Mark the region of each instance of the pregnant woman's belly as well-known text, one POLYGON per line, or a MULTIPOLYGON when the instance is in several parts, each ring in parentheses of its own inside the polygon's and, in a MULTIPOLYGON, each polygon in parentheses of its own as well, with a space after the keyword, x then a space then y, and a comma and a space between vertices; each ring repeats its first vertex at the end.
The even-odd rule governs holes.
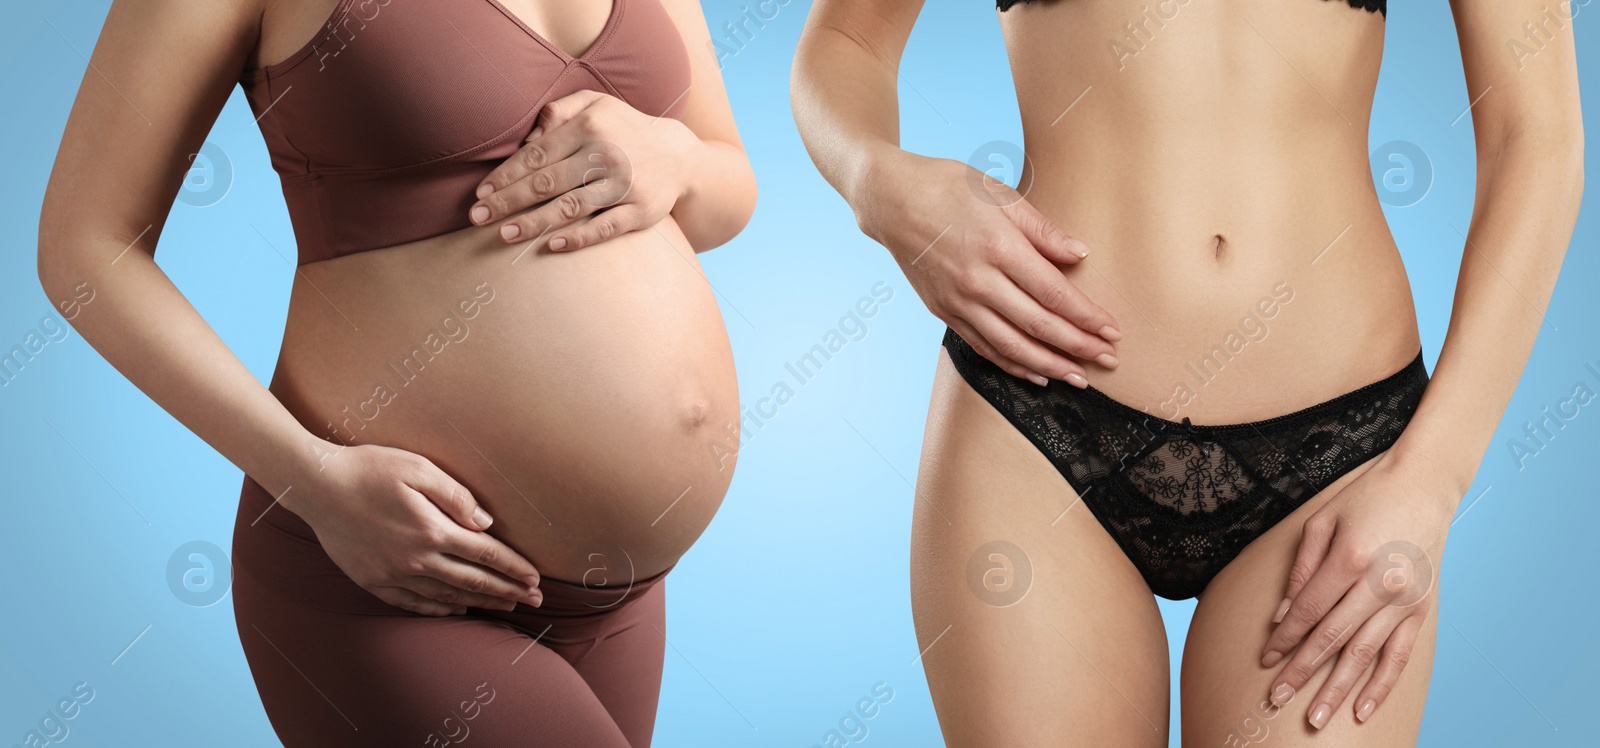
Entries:
POLYGON ((721 501, 733 473, 738 405, 732 354, 712 290, 684 236, 670 218, 653 228, 570 253, 549 253, 542 244, 504 246, 488 228, 474 228, 411 244, 305 265, 296 278, 282 353, 271 389, 309 430, 336 443, 392 446, 425 456, 468 488, 496 520, 491 532, 522 553, 548 577, 594 584, 624 584, 668 569, 702 533, 721 501))

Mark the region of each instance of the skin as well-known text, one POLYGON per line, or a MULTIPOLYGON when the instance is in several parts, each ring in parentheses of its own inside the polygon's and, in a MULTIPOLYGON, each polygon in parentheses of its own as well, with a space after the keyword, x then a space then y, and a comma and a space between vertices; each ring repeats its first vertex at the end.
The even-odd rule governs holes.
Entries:
MULTIPOLYGON (((704 528, 726 489, 734 459, 711 457, 738 411, 732 360, 715 302, 695 255, 736 235, 753 210, 754 181, 738 140, 698 3, 663 0, 687 45, 693 77, 682 120, 644 121, 619 101, 579 96, 554 101, 541 119, 568 125, 564 136, 579 149, 602 137, 620 160, 643 166, 614 177, 622 194, 646 196, 651 207, 601 233, 580 234, 610 212, 574 214, 557 226, 581 252, 552 253, 547 241, 507 243, 489 226, 298 267, 280 358, 270 389, 258 383, 153 261, 163 224, 185 171, 243 70, 283 60, 310 39, 336 4, 331 0, 158 0, 113 5, 67 125, 40 219, 39 274, 47 295, 64 303, 85 287, 109 303, 73 319, 84 338, 150 397, 243 470, 312 526, 329 555, 360 585, 399 608, 433 616, 540 601, 539 574, 592 584, 623 584, 668 568, 704 528), (470 321, 470 338, 451 344, 369 422, 362 420, 340 434, 343 410, 373 399, 375 383, 395 381, 386 366, 404 358, 454 311, 470 321), (657 182, 665 168, 684 169, 657 182)), ((609 4, 508 1, 504 5, 554 44, 574 52, 592 44, 609 14, 609 4)))
MULTIPOLYGON (((1140 2, 1033 2, 1001 15, 1026 139, 1025 196, 989 184, 964 164, 909 154, 898 146, 898 77, 898 61, 922 4, 916 0, 817 2, 796 55, 793 95, 797 123, 819 169, 850 203, 864 232, 885 244, 931 309, 985 356, 1017 377, 1081 378, 1120 402, 1164 418, 1206 424, 1247 422, 1295 411, 1384 378, 1408 364, 1420 347, 1409 286, 1375 192, 1365 149, 1384 33, 1383 19, 1336 2, 1262 0, 1161 6, 1178 13, 1128 41, 1124 24, 1140 19, 1140 2), (1249 337, 1245 349, 1223 359, 1212 352, 1231 334, 1249 337), (1060 277, 1020 280, 1042 261, 1054 263, 1060 277), (1211 357, 1214 374, 1202 383, 1189 368, 1211 357), (1062 255, 1078 241, 1089 247, 1086 259, 1062 255)), ((1545 13, 1538 0, 1453 2, 1469 93, 1480 98, 1471 111, 1478 152, 1478 188, 1448 334, 1420 409, 1396 445, 1317 495, 1246 548, 1203 592, 1186 640, 1182 679, 1184 745, 1401 745, 1415 743, 1434 647, 1439 569, 1446 531, 1526 363, 1571 234, 1582 192, 1582 137, 1571 26, 1552 23, 1542 52, 1518 58, 1504 44, 1545 13), (1373 587, 1393 562, 1378 550, 1393 541, 1418 550, 1408 574, 1373 587)), ((1168 662, 1160 617, 1145 583, 1052 465, 959 377, 941 351, 924 446, 913 535, 912 593, 918 636, 941 726, 950 745, 1166 745, 1168 662), (1016 544, 1034 569, 1030 592, 1008 608, 985 603, 965 579, 975 549, 999 538, 1016 544)))

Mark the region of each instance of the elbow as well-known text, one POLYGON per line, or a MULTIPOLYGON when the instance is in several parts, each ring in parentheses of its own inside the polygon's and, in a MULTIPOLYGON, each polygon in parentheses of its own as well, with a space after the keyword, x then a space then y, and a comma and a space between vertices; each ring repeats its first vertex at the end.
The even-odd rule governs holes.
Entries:
POLYGON ((703 254, 730 242, 746 228, 753 214, 754 203, 753 199, 721 218, 723 222, 712 231, 696 232, 686 232, 690 247, 695 254, 703 254))
POLYGON ((1546 136, 1536 147, 1546 154, 1540 169, 1542 179, 1548 183, 1553 193, 1551 197, 1564 204, 1575 214, 1581 205, 1584 182, 1584 135, 1580 128, 1565 128, 1562 132, 1546 136))
POLYGON ((1581 121, 1535 128, 1521 128, 1494 140, 1495 146, 1479 164, 1480 173, 1495 173, 1510 169, 1528 169, 1547 200, 1576 209, 1581 202, 1584 183, 1584 136, 1581 121))
POLYGON ((715 208, 704 205, 697 206, 697 212, 692 215, 675 210, 674 214, 689 241, 691 249, 698 255, 726 244, 746 229, 753 216, 758 198, 757 183, 749 163, 745 160, 737 188, 729 189, 717 199, 715 208))
POLYGON ((65 289, 72 283, 71 278, 81 275, 81 263, 75 255, 88 243, 79 239, 83 215, 81 209, 75 217, 70 207, 72 202, 68 189, 64 190, 53 175, 46 188, 39 215, 36 271, 41 287, 52 302, 62 297, 65 289))
POLYGON ((732 234, 736 236, 747 228, 754 215, 755 208, 758 202, 758 185, 752 172, 749 176, 746 189, 741 192, 743 199, 732 215, 732 234))
POLYGON ((1584 188, 1584 169, 1581 160, 1576 163, 1573 179, 1573 186, 1570 200, 1575 211, 1581 208, 1584 188))
POLYGON ((47 297, 53 300, 62 296, 62 290, 71 282, 67 280, 73 275, 70 247, 74 244, 68 237, 68 230, 64 222, 56 218, 47 201, 41 215, 38 231, 38 243, 36 255, 36 271, 38 280, 47 297))
POLYGON ((88 241, 77 232, 50 225, 48 221, 41 221, 36 266, 40 286, 51 305, 69 325, 73 325, 81 310, 95 299, 97 284, 92 272, 96 266, 96 258, 88 256, 88 241))
POLYGON ((144 249, 135 246, 146 241, 154 242, 155 227, 124 229, 111 229, 84 225, 81 209, 74 213, 65 206, 60 206, 47 191, 39 222, 36 261, 36 273, 41 288, 54 307, 65 311, 88 301, 93 295, 101 275, 115 263, 144 249))
POLYGON ((1573 197, 1576 202, 1581 204, 1584 184, 1584 136, 1581 124, 1577 129, 1570 149, 1569 160, 1574 170, 1574 182, 1573 197))
POLYGON ((1565 134, 1555 146, 1560 164, 1553 165, 1556 170, 1556 179, 1570 207, 1574 213, 1581 207, 1584 184, 1584 135, 1581 126, 1565 134))
POLYGON ((1563 162, 1581 171, 1585 146, 1584 128, 1580 117, 1559 117, 1549 122, 1527 123, 1508 128, 1503 128, 1497 138, 1497 146, 1491 153, 1496 156, 1506 154, 1521 158, 1532 156, 1548 162, 1563 162))
POLYGON ((83 286, 91 280, 88 271, 93 265, 85 255, 91 245, 82 228, 77 226, 58 209, 53 209, 48 198, 39 222, 36 271, 40 286, 53 305, 76 295, 75 288, 83 286))
POLYGON ((36 272, 41 289, 54 308, 65 309, 72 307, 74 299, 80 299, 84 293, 90 293, 91 286, 70 248, 71 244, 60 238, 60 234, 41 224, 36 262, 36 272))
POLYGON ((1551 148, 1566 165, 1576 184, 1577 189, 1581 192, 1584 168, 1585 140, 1583 125, 1580 120, 1563 127, 1550 138, 1551 148))

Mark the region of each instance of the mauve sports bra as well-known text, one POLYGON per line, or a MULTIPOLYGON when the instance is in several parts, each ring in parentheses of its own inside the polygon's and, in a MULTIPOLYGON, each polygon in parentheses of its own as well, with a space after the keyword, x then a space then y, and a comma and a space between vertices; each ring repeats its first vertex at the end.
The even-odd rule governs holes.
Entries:
POLYGON ((685 45, 659 0, 616 0, 599 38, 582 54, 574 58, 538 35, 497 0, 340 0, 326 24, 311 41, 285 61, 243 73, 240 83, 257 119, 280 179, 299 248, 299 265, 407 243, 467 228, 476 186, 497 166, 519 149, 545 103, 581 90, 605 91, 649 115, 678 116, 691 78, 685 45))
MULTIPOLYGON (((1352 8, 1363 8, 1368 11, 1381 13, 1386 19, 1386 0, 1346 0, 1352 8)), ((997 6, 1000 11, 1005 11, 1020 2, 1032 3, 1032 0, 997 0, 997 6)))

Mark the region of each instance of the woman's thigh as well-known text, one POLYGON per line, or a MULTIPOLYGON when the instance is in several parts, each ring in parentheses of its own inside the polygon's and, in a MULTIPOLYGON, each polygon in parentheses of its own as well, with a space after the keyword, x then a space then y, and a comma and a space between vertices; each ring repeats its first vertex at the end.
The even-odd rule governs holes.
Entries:
POLYGON ((960 378, 941 349, 918 479, 911 562, 912 602, 922 660, 945 739, 950 746, 1084 745, 1165 746, 1167 738, 1169 664, 1164 629, 1154 600, 1142 578, 1061 476, 1033 446, 960 378))
MULTIPOLYGON (((1271 619, 1285 593, 1289 570, 1298 549, 1304 522, 1343 487, 1369 467, 1371 461, 1342 477, 1256 540, 1214 578, 1203 593, 1189 629, 1182 666, 1181 691, 1183 742, 1184 746, 1372 746, 1412 746, 1416 742, 1431 671, 1437 620, 1437 594, 1429 597, 1430 609, 1409 661, 1393 692, 1364 724, 1354 720, 1354 696, 1338 707, 1327 725, 1319 732, 1308 723, 1309 705, 1332 669, 1336 658, 1330 658, 1300 693, 1281 709, 1271 708, 1269 690, 1283 664, 1268 669, 1260 666, 1261 651, 1273 627, 1271 619)), ((1354 693, 1366 682, 1364 675, 1354 693)))
MULTIPOLYGON (((237 573, 233 590, 241 640, 264 707, 281 741, 288 746, 447 746, 469 738, 486 745, 537 745, 630 748, 626 732, 585 678, 558 653, 535 640, 540 632, 530 633, 487 618, 464 616, 429 618, 396 610, 394 615, 340 612, 310 606, 237 573)), ((639 663, 638 680, 659 679, 660 657, 639 663)), ((610 667, 608 677, 622 675, 610 667)), ((654 700, 647 705, 653 719, 654 700)))
POLYGON ((648 746, 652 739, 660 697, 666 640, 665 607, 665 584, 664 580, 615 610, 603 638, 596 642, 553 643, 552 648, 573 659, 575 670, 594 695, 605 707, 622 732, 635 747, 648 746))

